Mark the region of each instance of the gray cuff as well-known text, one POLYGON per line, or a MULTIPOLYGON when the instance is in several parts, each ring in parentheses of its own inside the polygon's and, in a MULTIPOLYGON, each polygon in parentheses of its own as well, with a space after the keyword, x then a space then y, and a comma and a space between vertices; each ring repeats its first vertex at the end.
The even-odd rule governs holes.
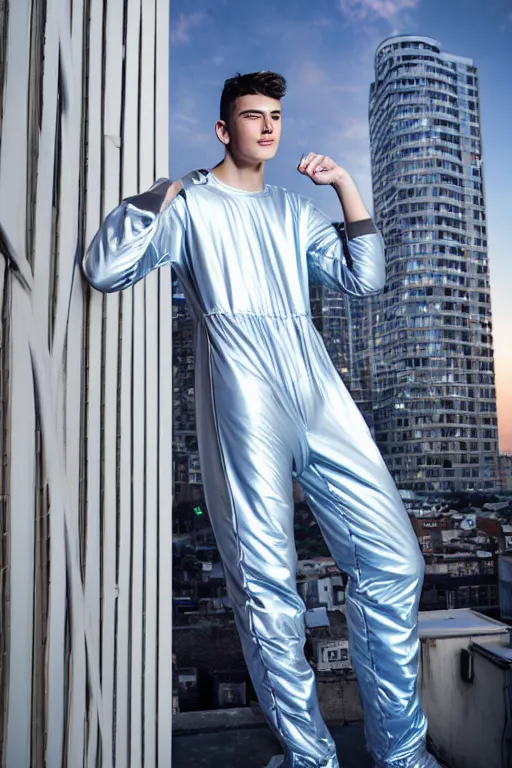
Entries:
POLYGON ((367 218, 346 224, 345 227, 348 239, 350 240, 363 235, 372 234, 376 234, 377 230, 371 218, 367 218))
POLYGON ((169 179, 158 179, 155 183, 149 190, 140 194, 125 199, 125 203, 130 203, 139 209, 151 212, 155 214, 160 213, 160 208, 165 198, 168 189, 171 183, 169 179))

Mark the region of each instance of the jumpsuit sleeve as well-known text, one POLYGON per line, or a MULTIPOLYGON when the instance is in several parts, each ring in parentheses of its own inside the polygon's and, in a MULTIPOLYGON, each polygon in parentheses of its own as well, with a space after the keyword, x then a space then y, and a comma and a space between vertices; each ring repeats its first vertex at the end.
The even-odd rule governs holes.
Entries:
POLYGON ((325 285, 332 289, 345 292, 355 296, 373 295, 381 292, 385 284, 385 266, 384 243, 382 237, 374 225, 372 219, 365 219, 348 224, 342 231, 341 237, 329 218, 308 201, 307 210, 307 253, 308 269, 311 282, 325 285))
POLYGON ((154 269, 169 263, 176 264, 180 260, 184 246, 187 208, 183 189, 163 213, 158 213, 170 183, 170 179, 159 179, 148 191, 124 200, 106 216, 104 222, 92 240, 82 261, 82 268, 85 278, 96 290, 106 293, 122 290, 134 284, 154 269))

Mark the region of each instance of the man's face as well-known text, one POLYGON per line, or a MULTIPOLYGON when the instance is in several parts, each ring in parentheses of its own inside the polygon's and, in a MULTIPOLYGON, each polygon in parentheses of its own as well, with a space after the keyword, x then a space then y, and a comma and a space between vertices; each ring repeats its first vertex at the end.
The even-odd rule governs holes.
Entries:
POLYGON ((227 127, 220 120, 217 124, 217 132, 228 147, 234 159, 251 164, 268 160, 274 157, 277 151, 281 134, 281 104, 280 100, 257 94, 238 97, 231 107, 231 113, 227 127))

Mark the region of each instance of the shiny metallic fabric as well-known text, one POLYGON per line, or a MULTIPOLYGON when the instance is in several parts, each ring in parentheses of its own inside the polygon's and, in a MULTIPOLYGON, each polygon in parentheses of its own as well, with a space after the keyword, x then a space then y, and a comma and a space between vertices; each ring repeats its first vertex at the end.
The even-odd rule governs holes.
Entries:
POLYGON ((398 760, 391 763, 378 761, 375 764, 375 768, 389 768, 390 765, 394 768, 441 768, 441 767, 437 760, 431 754, 427 752, 423 745, 411 755, 409 757, 398 760))
POLYGON ((84 274, 101 291, 121 290, 141 278, 152 269, 170 261, 176 270, 195 320, 197 428, 206 500, 225 570, 228 589, 248 668, 264 713, 284 746, 286 768, 338 768, 334 743, 320 715, 313 671, 304 656, 304 605, 297 593, 293 521, 292 474, 300 481, 334 558, 348 575, 347 610, 351 650, 363 702, 368 746, 379 767, 427 768, 432 762, 423 748, 427 724, 416 693, 418 662, 417 611, 425 564, 401 499, 361 414, 338 376, 310 316, 309 282, 319 282, 360 297, 382 291, 385 278, 383 242, 370 220, 347 228, 350 268, 343 252, 343 243, 329 220, 305 198, 273 185, 253 194, 224 185, 209 171, 194 171, 183 179, 184 188, 162 215, 158 211, 169 182, 161 179, 149 192, 125 201, 107 217, 83 261, 84 274))

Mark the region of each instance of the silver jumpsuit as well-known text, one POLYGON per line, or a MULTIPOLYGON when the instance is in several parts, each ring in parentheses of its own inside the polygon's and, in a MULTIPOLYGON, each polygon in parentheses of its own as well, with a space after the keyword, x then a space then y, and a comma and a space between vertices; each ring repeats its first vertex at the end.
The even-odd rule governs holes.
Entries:
POLYGON ((335 560, 349 576, 346 598, 350 645, 364 709, 367 742, 377 767, 424 768, 438 764, 425 751, 426 720, 416 693, 418 659, 417 612, 425 565, 402 501, 362 417, 331 362, 310 314, 309 282, 319 282, 357 296, 380 293, 385 281, 383 241, 370 219, 347 226, 347 243, 352 263, 348 265, 338 233, 327 218, 307 198, 269 184, 260 192, 247 192, 224 185, 209 171, 193 171, 182 179, 184 188, 162 215, 158 211, 170 181, 160 180, 147 192, 124 201, 108 215, 82 262, 85 276, 96 289, 107 292, 125 289, 155 268, 171 261, 195 319, 197 430, 206 501, 225 570, 226 579, 246 662, 263 711, 284 747, 287 768, 338 767, 334 742, 322 719, 318 705, 314 674, 304 655, 304 605, 296 590, 296 553, 294 545, 292 475, 299 481, 335 560))

